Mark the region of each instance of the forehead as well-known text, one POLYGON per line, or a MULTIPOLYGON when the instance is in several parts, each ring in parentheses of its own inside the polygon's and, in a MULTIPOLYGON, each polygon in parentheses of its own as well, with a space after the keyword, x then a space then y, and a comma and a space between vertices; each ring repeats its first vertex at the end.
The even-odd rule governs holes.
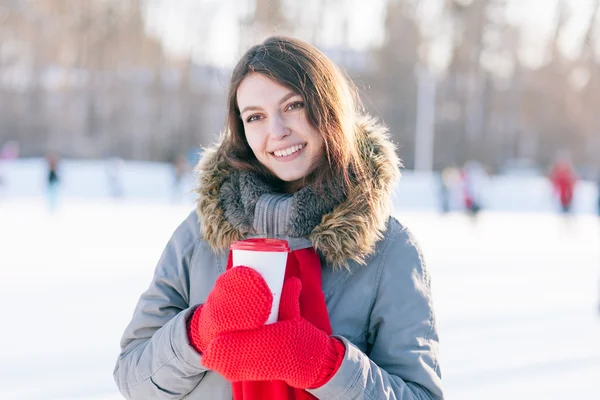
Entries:
POLYGON ((290 89, 259 73, 251 73, 242 80, 237 90, 237 97, 238 107, 241 109, 246 106, 253 105, 259 105, 263 103, 277 102, 283 97, 293 91, 290 89))

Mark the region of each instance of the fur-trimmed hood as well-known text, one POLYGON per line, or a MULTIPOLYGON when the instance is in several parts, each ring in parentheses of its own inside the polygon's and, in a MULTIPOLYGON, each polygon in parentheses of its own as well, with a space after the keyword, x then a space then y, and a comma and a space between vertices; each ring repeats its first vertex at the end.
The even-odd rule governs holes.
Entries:
MULTIPOLYGON (((374 251, 376 242, 382 238, 391 210, 391 196, 394 185, 399 177, 399 160, 395 152, 395 147, 389 139, 387 129, 372 118, 366 116, 357 121, 357 126, 364 135, 364 140, 359 141, 360 154, 368 180, 356 183, 349 188, 347 198, 320 217, 320 221, 307 235, 315 249, 323 255, 328 264, 335 266, 347 265, 349 259, 364 264, 365 258, 374 251)), ((198 174, 197 189, 197 211, 200 227, 200 236, 216 251, 227 250, 233 241, 240 240, 252 233, 249 228, 228 220, 221 193, 223 185, 232 180, 239 172, 230 167, 218 153, 219 144, 207 149, 195 170, 198 174)), ((295 196, 306 196, 300 190, 295 196)))

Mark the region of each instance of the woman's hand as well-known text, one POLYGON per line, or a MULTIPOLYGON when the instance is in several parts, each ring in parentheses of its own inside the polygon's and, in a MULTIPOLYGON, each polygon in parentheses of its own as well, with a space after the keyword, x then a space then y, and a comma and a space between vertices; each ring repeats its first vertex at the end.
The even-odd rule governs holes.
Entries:
POLYGON ((202 362, 208 368, 218 372, 230 381, 283 380, 293 387, 305 389, 318 387, 326 383, 335 372, 341 363, 345 350, 343 343, 317 328, 300 315, 299 297, 301 290, 301 281, 296 278, 291 278, 284 284, 280 306, 280 322, 262 326, 256 329, 223 334, 214 339, 208 347, 202 362))
POLYGON ((259 273, 250 267, 238 266, 227 271, 218 278, 205 303, 198 308, 188 322, 188 335, 191 343, 199 353, 205 353, 208 346, 218 335, 224 333, 254 329, 264 325, 267 320, 271 310, 273 297, 267 284, 259 273))

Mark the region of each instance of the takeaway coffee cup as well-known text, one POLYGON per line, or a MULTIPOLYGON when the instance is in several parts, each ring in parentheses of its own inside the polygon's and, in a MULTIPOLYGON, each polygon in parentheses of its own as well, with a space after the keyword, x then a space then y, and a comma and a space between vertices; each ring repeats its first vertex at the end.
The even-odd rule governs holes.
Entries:
POLYGON ((254 238, 235 242, 231 245, 232 255, 232 263, 233 267, 240 266, 246 266, 252 268, 261 274, 270 289, 273 296, 273 302, 270 314, 266 323, 267 325, 277 321, 281 294, 289 249, 288 241, 277 239, 254 238))

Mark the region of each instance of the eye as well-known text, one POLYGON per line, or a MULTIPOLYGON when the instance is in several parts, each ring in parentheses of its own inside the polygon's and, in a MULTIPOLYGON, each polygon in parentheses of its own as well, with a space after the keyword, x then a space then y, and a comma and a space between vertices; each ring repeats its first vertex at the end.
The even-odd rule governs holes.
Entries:
POLYGON ((296 101, 291 103, 286 107, 286 111, 288 110, 292 110, 302 108, 304 107, 304 102, 302 101, 296 101))
POLYGON ((256 115, 254 115, 249 116, 246 120, 246 122, 249 123, 259 120, 261 117, 261 115, 254 114, 256 115))

